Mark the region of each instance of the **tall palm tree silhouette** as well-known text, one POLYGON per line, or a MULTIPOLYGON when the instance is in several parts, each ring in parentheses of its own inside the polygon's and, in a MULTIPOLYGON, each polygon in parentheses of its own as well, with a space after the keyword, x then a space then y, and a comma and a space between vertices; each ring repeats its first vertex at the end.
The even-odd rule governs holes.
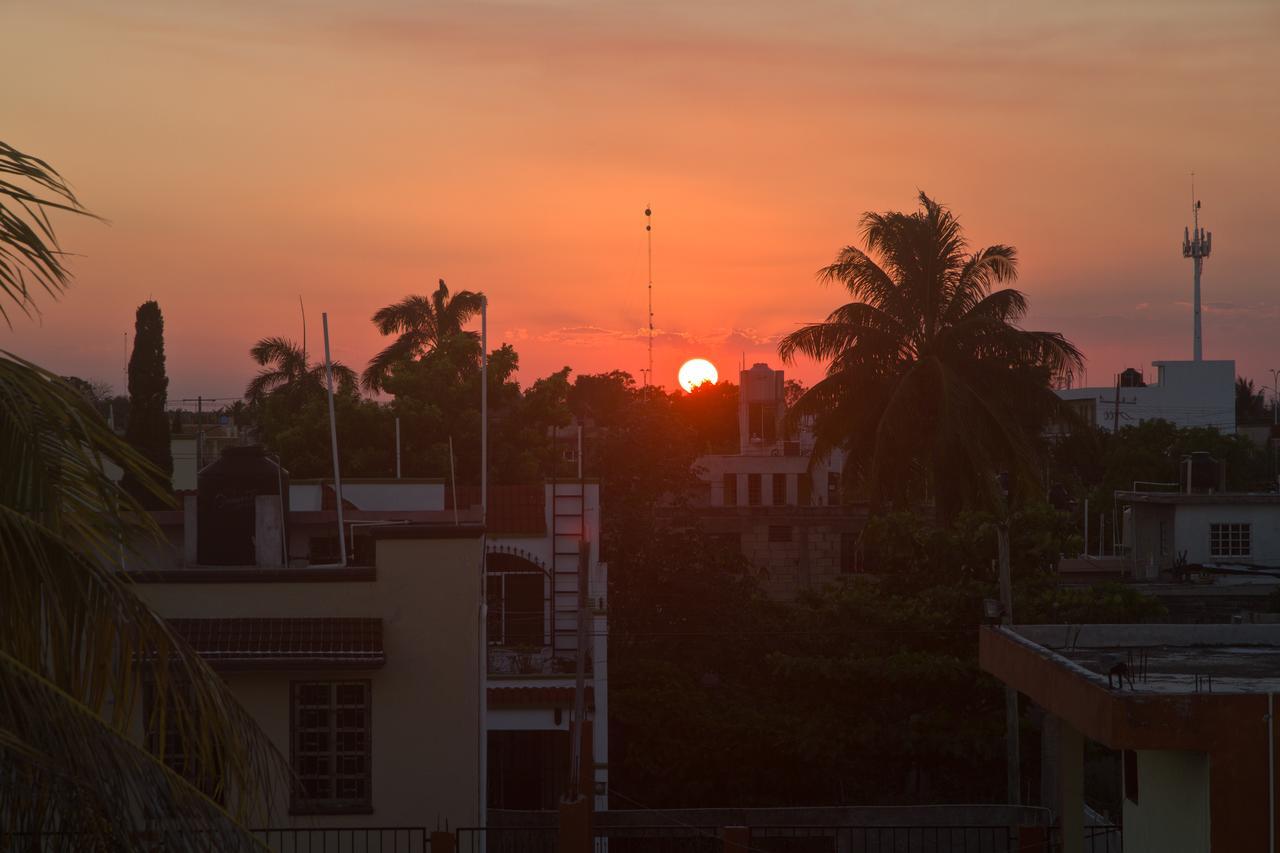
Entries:
POLYGON ((464 332, 461 327, 480 312, 484 301, 483 293, 461 290, 451 296, 444 280, 440 279, 437 289, 428 296, 411 295, 376 312, 372 319, 382 336, 397 335, 397 339, 371 359, 363 375, 363 386, 370 391, 382 390, 386 380, 397 366, 438 348, 447 338, 460 335, 478 341, 476 332, 464 332))
POLYGON ((1017 289, 996 287, 1016 280, 1016 251, 1012 246, 996 245, 970 252, 957 219, 950 211, 921 192, 918 212, 866 212, 860 225, 868 252, 848 245, 818 274, 821 281, 841 283, 856 300, 834 309, 825 321, 804 326, 781 340, 778 353, 789 364, 800 354, 827 363, 826 376, 797 401, 795 417, 812 416, 820 451, 839 446, 846 451, 846 482, 858 483, 873 502, 899 503, 931 493, 944 517, 967 505, 982 505, 995 499, 995 473, 1006 469, 1026 481, 1036 480, 1036 443, 1046 422, 1064 411, 1051 387, 1052 379, 1068 377, 1083 365, 1081 352, 1059 333, 1021 330, 1016 324, 1028 311, 1027 297, 1017 289))

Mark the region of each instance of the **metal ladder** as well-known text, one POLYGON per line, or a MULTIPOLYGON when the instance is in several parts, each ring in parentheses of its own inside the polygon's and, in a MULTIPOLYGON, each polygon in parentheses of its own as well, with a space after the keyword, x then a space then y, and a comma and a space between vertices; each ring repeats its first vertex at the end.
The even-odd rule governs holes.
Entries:
POLYGON ((571 656, 577 653, 577 625, 579 602, 580 551, 585 538, 585 484, 581 478, 564 479, 557 477, 553 464, 551 486, 551 515, 553 590, 553 653, 571 656))

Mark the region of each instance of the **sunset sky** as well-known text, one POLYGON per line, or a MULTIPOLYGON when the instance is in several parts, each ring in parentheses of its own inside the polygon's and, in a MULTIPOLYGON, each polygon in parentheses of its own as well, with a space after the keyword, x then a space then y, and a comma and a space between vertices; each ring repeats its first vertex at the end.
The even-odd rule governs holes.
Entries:
MULTIPOLYGON (((814 272, 854 240, 862 211, 910 208, 920 188, 956 209, 976 246, 1000 241, 1018 247, 1032 327, 1062 331, 1087 353, 1090 384, 1106 384, 1120 368, 1191 355, 1191 265, 1179 253, 1193 171, 1214 245, 1204 278, 1206 358, 1236 358, 1239 372, 1269 386, 1268 368, 1280 366, 1280 2, 852 2, 533 0, 364 0, 5 2, 0 6, 0 139, 51 161, 106 224, 62 219, 60 233, 78 280, 61 302, 44 301, 42 319, 0 329, 0 345, 58 371, 123 385, 124 341, 138 303, 154 297, 164 310, 171 398, 239 396, 254 371, 247 349, 262 335, 300 336, 299 294, 305 299, 313 352, 328 310, 336 357, 359 369, 384 343, 368 320, 377 308, 446 279, 451 287, 484 290, 490 297, 490 341, 518 347, 524 384, 566 364, 583 373, 645 367, 645 203, 653 204, 657 382, 673 389, 680 362, 704 355, 731 377, 739 359, 776 361, 776 338, 835 307, 842 293, 816 284, 814 272)), ((792 372, 811 382, 818 368, 804 363, 792 372)))

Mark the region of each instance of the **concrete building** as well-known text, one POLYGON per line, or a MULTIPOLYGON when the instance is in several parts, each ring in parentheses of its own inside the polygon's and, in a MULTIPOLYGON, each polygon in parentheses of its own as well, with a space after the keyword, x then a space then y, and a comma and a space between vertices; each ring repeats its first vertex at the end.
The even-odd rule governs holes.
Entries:
POLYGON ((481 688, 484 683, 480 567, 483 556, 483 532, 478 524, 435 524, 383 526, 371 531, 374 558, 363 565, 289 568, 237 567, 183 567, 135 574, 138 594, 170 623, 219 672, 239 701, 291 763, 299 778, 295 789, 277 791, 273 812, 280 826, 313 826, 320 815, 325 826, 396 826, 475 825, 483 817, 481 688))
POLYGON ((1181 427, 1213 427, 1224 433, 1234 433, 1236 429, 1234 385, 1236 377, 1234 360, 1154 361, 1155 381, 1150 383, 1142 373, 1131 368, 1124 371, 1111 386, 1062 389, 1057 392, 1061 398, 1080 407, 1080 414, 1089 422, 1108 430, 1160 418, 1181 427))
POLYGON ((738 417, 739 423, 739 448, 737 453, 704 455, 695 462, 696 472, 707 488, 697 512, 700 523, 709 533, 736 542, 772 594, 789 599, 802 589, 820 586, 856 569, 858 537, 867 517, 865 507, 845 503, 840 479, 844 458, 840 451, 815 459, 813 433, 803 426, 791 433, 786 428, 785 372, 758 363, 740 373, 738 417))
POLYGON ((1121 548, 1130 577, 1141 580, 1156 580, 1162 572, 1176 571, 1185 566, 1211 566, 1280 569, 1280 494, 1131 492, 1118 493, 1115 500, 1122 507, 1121 548))
MULTIPOLYGON (((360 630, 386 644, 377 679, 367 679, 374 704, 410 705, 419 700, 398 688, 432 672, 420 667, 418 653, 457 634, 459 618, 479 619, 481 601, 487 613, 483 637, 472 647, 476 704, 483 688, 483 744, 474 757, 486 808, 555 808, 568 774, 579 649, 579 612, 585 612, 586 718, 581 773, 595 791, 597 808, 606 808, 608 789, 608 727, 592 721, 607 719, 607 568, 599 559, 600 502, 598 484, 580 479, 490 488, 486 523, 481 527, 478 489, 459 489, 457 505, 440 480, 353 480, 342 484, 344 566, 339 545, 337 495, 330 481, 293 481, 257 448, 233 448, 203 472, 199 490, 182 495, 183 510, 155 513, 168 541, 134 569, 161 615, 191 621, 194 627, 247 618, 268 620, 244 630, 270 632, 272 618, 287 632, 314 630, 296 619, 342 618, 318 627, 340 638, 360 630), (439 541, 450 531, 469 531, 476 552, 465 570, 475 589, 433 584, 439 541), (381 569, 416 537, 428 542, 410 579, 396 569, 381 569), (228 458, 250 467, 250 487, 228 487, 220 471, 228 458), (400 642, 413 644, 414 655, 393 655, 400 642), (449 618, 434 618, 435 608, 448 610, 449 618)), ((455 737, 448 731, 391 728, 382 743, 410 742, 455 737)), ((393 814, 415 826, 435 826, 435 806, 419 794, 417 816, 393 814)), ((290 676, 274 671, 256 678, 254 694, 288 689, 290 676)), ((283 749, 291 743, 277 716, 260 718, 271 733, 284 733, 283 749)), ((377 805, 364 825, 385 825, 390 818, 377 805)), ((432 691, 432 702, 452 702, 453 688, 432 691)))
POLYGON ((1046 625, 984 627, 979 635, 981 668, 1018 690, 1047 712, 1048 754, 1056 768, 1048 801, 1054 809, 1065 853, 1076 853, 1084 849, 1083 755, 1085 738, 1122 753, 1123 847, 1126 853, 1224 851, 1243 853, 1275 850, 1277 740, 1273 695, 1280 690, 1280 625, 1046 625))

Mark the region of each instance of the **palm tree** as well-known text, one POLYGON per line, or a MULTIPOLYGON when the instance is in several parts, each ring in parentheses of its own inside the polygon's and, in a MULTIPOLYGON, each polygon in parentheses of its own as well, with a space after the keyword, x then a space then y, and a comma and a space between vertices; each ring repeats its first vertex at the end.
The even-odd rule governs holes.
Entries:
MULTIPOLYGON (((5 350, 0 353, 0 558, 0 837, 45 850, 134 849, 136 825, 144 816, 162 822, 169 850, 246 849, 257 844, 241 826, 266 815, 273 786, 288 778, 286 764, 220 680, 180 637, 135 596, 119 567, 163 539, 153 519, 105 473, 104 462, 113 462, 161 498, 166 495, 158 470, 113 433, 83 395, 61 378, 5 350), (165 766, 161 759, 165 732, 175 732, 198 767, 213 768, 198 788, 165 766), (146 725, 159 733, 154 753, 134 738, 144 678, 154 695, 146 725)), ((0 299, 31 315, 39 290, 56 298, 70 281, 48 216, 51 211, 85 212, 65 182, 49 164, 0 142, 0 299)))
POLYGON ((438 288, 429 296, 411 295, 376 312, 372 319, 382 336, 397 335, 396 340, 371 359, 363 377, 363 385, 370 391, 382 390, 385 382, 395 367, 437 348, 448 338, 460 335, 478 342, 476 333, 463 331, 462 326, 481 311, 484 301, 484 293, 462 290, 451 296, 444 280, 440 278, 438 288))
MULTIPOLYGON (((247 386, 245 395, 248 400, 259 402, 268 397, 280 395, 290 397, 324 392, 327 387, 327 377, 324 363, 308 363, 305 351, 294 342, 282 337, 267 337, 258 341, 250 351, 255 362, 264 368, 247 386)), ((336 392, 355 393, 357 374, 350 368, 336 361, 331 363, 336 392)))
POLYGON ((1084 364, 1080 351, 1059 333, 1021 330, 1016 324, 1028 312, 1027 296, 1004 285, 1016 280, 1015 248, 998 244, 970 252, 956 216, 921 192, 917 212, 866 212, 860 224, 867 251, 848 245, 818 274, 821 281, 842 283, 855 300, 834 309, 825 321, 805 326, 784 337, 778 349, 787 364, 801 354, 827 364, 826 376, 800 397, 793 415, 813 418, 819 454, 838 446, 846 452, 846 482, 857 483, 874 504, 902 504, 932 492, 941 515, 949 515, 966 505, 990 505, 996 496, 995 472, 1008 471, 1024 483, 1037 480, 1036 450, 1041 430, 1052 418, 1066 416, 1050 383, 1069 377, 1084 364))

